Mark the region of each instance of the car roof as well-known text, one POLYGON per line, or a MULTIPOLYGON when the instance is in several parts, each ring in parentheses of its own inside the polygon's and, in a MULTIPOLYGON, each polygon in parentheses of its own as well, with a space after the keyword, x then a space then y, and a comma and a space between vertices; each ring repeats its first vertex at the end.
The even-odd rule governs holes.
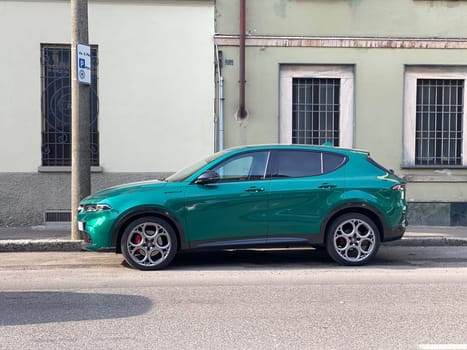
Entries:
POLYGON ((322 151, 342 153, 357 153, 366 155, 370 153, 365 150, 356 149, 322 145, 295 144, 258 144, 256 145, 249 145, 237 146, 223 150, 227 152, 232 151, 254 150, 275 149, 300 150, 307 150, 322 151))

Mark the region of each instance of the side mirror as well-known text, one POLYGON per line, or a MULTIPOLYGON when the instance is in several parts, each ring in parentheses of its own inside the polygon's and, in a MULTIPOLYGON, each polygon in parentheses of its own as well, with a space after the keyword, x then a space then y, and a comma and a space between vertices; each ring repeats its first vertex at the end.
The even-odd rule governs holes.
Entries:
POLYGON ((208 170, 200 175, 194 182, 195 184, 199 184, 203 185, 207 184, 214 183, 220 180, 220 177, 218 173, 212 170, 208 170))

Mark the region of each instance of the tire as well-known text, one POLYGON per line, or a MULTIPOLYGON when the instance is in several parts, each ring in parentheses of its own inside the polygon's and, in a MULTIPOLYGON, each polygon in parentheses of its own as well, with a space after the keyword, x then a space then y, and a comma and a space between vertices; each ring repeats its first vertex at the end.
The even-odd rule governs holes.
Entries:
POLYGON ((167 267, 175 257, 177 250, 177 236, 172 226, 165 220, 161 218, 153 216, 148 216, 137 219, 130 223, 125 230, 121 239, 121 251, 127 263, 132 267, 141 270, 158 270, 167 267))
POLYGON ((342 265, 349 266, 354 266, 363 265, 367 263, 374 257, 378 250, 380 245, 380 233, 374 222, 368 217, 362 214, 356 213, 348 213, 334 219, 328 228, 326 236, 326 250, 333 260, 342 265))

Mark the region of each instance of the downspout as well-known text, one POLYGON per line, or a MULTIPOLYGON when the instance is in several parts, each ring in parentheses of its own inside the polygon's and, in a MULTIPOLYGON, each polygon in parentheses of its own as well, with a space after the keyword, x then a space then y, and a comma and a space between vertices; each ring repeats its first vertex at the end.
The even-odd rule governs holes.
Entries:
POLYGON ((237 119, 242 120, 247 117, 247 113, 245 103, 245 82, 246 84, 245 75, 245 44, 246 22, 246 0, 240 0, 240 19, 239 32, 240 36, 239 51, 239 98, 239 107, 237 113, 237 119))
POLYGON ((222 151, 224 148, 224 79, 222 75, 221 68, 221 59, 219 53, 218 47, 219 46, 215 45, 216 55, 217 74, 218 84, 218 114, 217 137, 217 151, 222 151))
POLYGON ((219 132, 218 140, 219 144, 219 151, 222 151, 224 148, 224 79, 222 75, 220 75, 219 78, 219 126, 218 124, 219 132))

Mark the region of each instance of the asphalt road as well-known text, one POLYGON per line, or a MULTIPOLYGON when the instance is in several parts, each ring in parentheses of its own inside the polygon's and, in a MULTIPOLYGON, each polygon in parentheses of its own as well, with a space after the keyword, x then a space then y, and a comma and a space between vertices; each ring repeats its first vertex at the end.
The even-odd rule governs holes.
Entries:
POLYGON ((335 265, 321 252, 312 250, 237 252, 185 254, 177 259, 171 269, 155 272, 142 272, 131 269, 122 263, 122 258, 112 253, 66 252, 30 253, 0 253, 0 349, 9 349, 283 349, 467 349, 467 247, 383 247, 372 265, 358 268, 346 268, 335 265))

